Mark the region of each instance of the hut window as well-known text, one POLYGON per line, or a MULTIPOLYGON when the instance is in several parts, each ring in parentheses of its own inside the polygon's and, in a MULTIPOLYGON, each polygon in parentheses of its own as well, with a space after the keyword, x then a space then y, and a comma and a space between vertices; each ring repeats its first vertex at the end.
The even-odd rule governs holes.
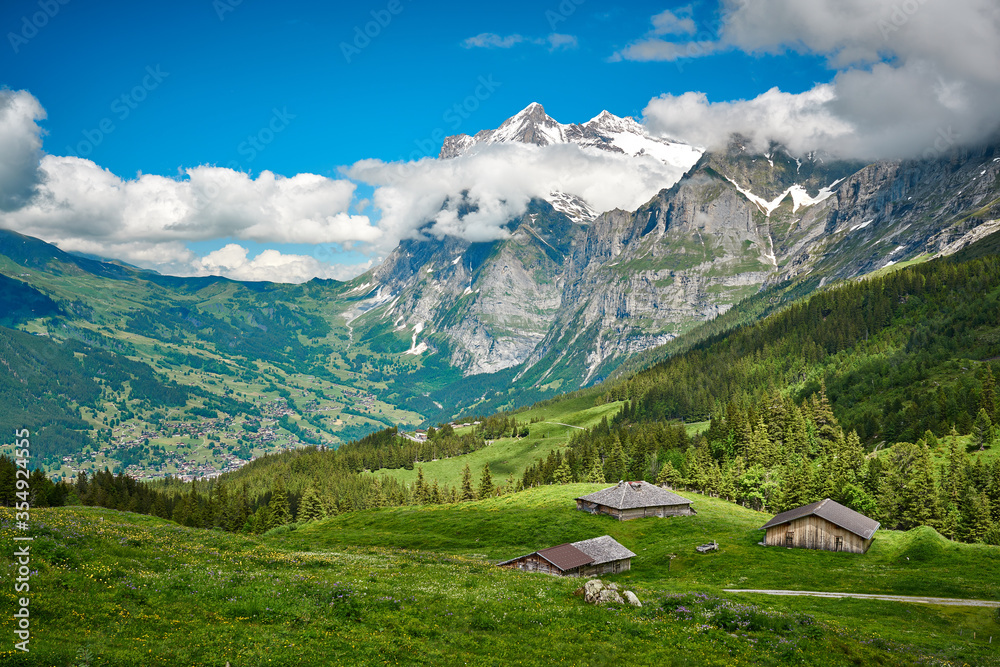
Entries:
POLYGON ((840 551, 842 550, 843 544, 843 538, 839 536, 837 536, 835 540, 835 551, 839 552, 840 551))
POLYGON ((787 547, 792 547, 794 544, 794 531, 787 531, 785 537, 785 542, 787 547))

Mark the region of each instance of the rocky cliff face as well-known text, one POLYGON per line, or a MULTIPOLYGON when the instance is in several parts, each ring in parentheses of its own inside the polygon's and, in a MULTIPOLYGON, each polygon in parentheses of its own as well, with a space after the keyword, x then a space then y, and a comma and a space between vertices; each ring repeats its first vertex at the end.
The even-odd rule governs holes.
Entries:
POLYGON ((379 267, 360 279, 368 297, 352 315, 370 336, 392 334, 411 344, 404 354, 447 353, 451 364, 460 367, 467 375, 493 372, 521 364, 546 335, 561 306, 565 282, 565 263, 585 229, 543 201, 534 201, 522 217, 508 223, 509 238, 495 242, 473 243, 454 238, 403 241, 379 267))
MULTIPOLYGON (((470 375, 517 367, 518 382, 565 390, 601 379, 630 354, 654 347, 719 314, 771 283, 814 276, 824 282, 855 277, 895 263, 955 250, 1000 224, 1000 150, 993 147, 956 153, 937 159, 864 165, 832 161, 821 155, 795 159, 776 147, 764 155, 749 154, 737 137, 726 152, 704 155, 681 180, 636 211, 608 211, 581 225, 545 201, 533 201, 526 214, 508 225, 509 239, 476 245, 453 238, 406 241, 366 278, 369 310, 357 320, 381 335, 391 331, 409 354, 447 354, 450 363, 470 375)), ((587 126, 552 126, 540 108, 529 107, 525 118, 513 119, 497 130, 447 142, 442 156, 496 139, 500 131, 519 140, 539 142, 584 138, 587 126)), ((618 121, 597 117, 605 126, 618 121)))

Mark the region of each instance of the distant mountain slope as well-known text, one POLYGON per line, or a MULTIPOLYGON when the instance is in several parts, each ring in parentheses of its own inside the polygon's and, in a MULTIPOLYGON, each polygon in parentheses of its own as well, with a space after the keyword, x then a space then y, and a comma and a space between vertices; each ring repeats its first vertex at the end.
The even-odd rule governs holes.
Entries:
MULTIPOLYGON (((796 297, 837 280, 851 279, 899 263, 955 252, 1000 226, 1000 154, 995 146, 957 152, 934 159, 866 164, 833 160, 818 154, 795 158, 776 145, 764 154, 751 153, 739 136, 722 152, 704 154, 685 176, 634 212, 614 210, 597 216, 585 226, 556 225, 538 201, 524 218, 508 223, 514 238, 479 250, 482 265, 457 258, 472 246, 451 238, 405 243, 364 280, 373 295, 364 320, 393 321, 409 333, 400 339, 401 350, 428 355, 441 353, 468 378, 510 370, 523 398, 536 398, 600 381, 635 355, 667 343, 777 284, 789 283, 796 297), (524 243, 548 250, 531 236, 532 221, 551 231, 541 239, 548 245, 559 232, 568 245, 537 267, 523 252, 524 243)), ((495 129, 447 141, 442 156, 455 156, 495 142, 520 141, 543 144, 586 140, 586 127, 615 126, 608 113, 582 126, 561 126, 535 104, 495 129)), ((483 396, 483 410, 511 404, 505 390, 483 396)))
POLYGON ((135 272, 120 265, 100 261, 63 252, 53 245, 32 237, 26 236, 10 230, 0 229, 0 255, 4 256, 22 267, 35 269, 66 272, 75 269, 104 277, 116 279, 127 279, 133 276, 135 272))

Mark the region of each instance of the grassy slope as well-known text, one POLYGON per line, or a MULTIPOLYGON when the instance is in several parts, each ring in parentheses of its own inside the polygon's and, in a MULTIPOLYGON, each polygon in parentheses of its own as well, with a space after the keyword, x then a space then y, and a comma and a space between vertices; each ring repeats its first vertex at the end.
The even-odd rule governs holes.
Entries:
MULTIPOLYGON (((541 406, 518 412, 515 416, 519 423, 537 419, 542 420, 529 425, 529 436, 522 438, 503 438, 495 441, 487 447, 470 454, 420 464, 429 483, 436 479, 439 483, 454 486, 460 485, 464 467, 468 464, 473 472, 474 481, 477 486, 483 465, 489 463, 494 484, 503 484, 509 476, 516 482, 526 468, 540 458, 545 458, 551 451, 566 446, 572 436, 578 429, 573 427, 587 428, 597 425, 605 416, 610 420, 622 407, 621 401, 595 406, 593 397, 577 397, 553 405, 541 406)), ((418 471, 414 470, 396 469, 381 470, 376 473, 395 477, 411 485, 417 480, 418 471)), ((458 433, 463 433, 465 429, 458 429, 458 433)))
MULTIPOLYGON (((1000 628, 984 609, 956 610, 892 603, 766 599, 760 605, 796 613, 807 608, 822 624, 805 629, 726 631, 681 615, 659 613, 657 600, 666 594, 687 591, 716 592, 728 583, 829 588, 865 585, 896 592, 920 592, 947 578, 951 595, 997 596, 997 581, 988 581, 1000 558, 1000 550, 947 544, 939 551, 921 547, 922 535, 884 533, 867 556, 797 552, 755 546, 765 515, 697 496, 698 516, 622 523, 569 510, 573 495, 595 489, 594 485, 539 488, 517 495, 457 506, 395 509, 344 515, 304 528, 259 539, 183 528, 154 518, 90 508, 37 509, 33 514, 32 653, 23 656, 0 646, 2 664, 69 664, 82 648, 92 654, 91 664, 138 665, 257 665, 390 664, 478 665, 615 664, 640 658, 644 664, 709 665, 752 664, 917 664, 916 655, 933 655, 971 664, 1000 664, 983 640, 968 637, 972 629, 1000 636, 1000 628), (631 572, 614 577, 646 601, 644 609, 592 608, 571 594, 580 581, 496 570, 487 562, 562 541, 610 533, 639 554, 631 572), (927 552, 918 578, 901 563, 902 550, 927 552), (720 540, 721 553, 696 557, 692 547, 710 536, 720 540), (663 568, 665 553, 678 553, 670 575, 663 568), (954 578, 954 570, 968 570, 965 578, 954 578)), ((10 510, 0 509, 0 544, 6 554, 13 548, 10 510)), ((13 607, 11 587, 3 587, 4 605, 13 607)))
MULTIPOLYGON (((760 547, 761 526, 772 516, 692 493, 698 516, 672 519, 620 522, 575 511, 572 499, 603 486, 582 484, 538 488, 514 495, 463 505, 399 508, 343 515, 281 535, 277 543, 304 549, 334 549, 344 544, 428 550, 497 561, 556 544, 609 534, 636 553, 632 570, 615 578, 647 600, 664 592, 696 591, 719 596, 724 588, 763 588, 882 593, 1000 600, 1000 548, 949 542, 925 527, 908 532, 881 531, 866 556, 760 547), (715 538, 722 545, 719 553, 699 556, 693 547, 715 538), (677 555, 667 572, 668 554, 677 555)), ((807 613, 859 636, 873 631, 890 640, 912 645, 920 652, 975 664, 1000 664, 989 643, 989 635, 1000 639, 1000 617, 992 610, 867 601, 825 600, 744 595, 738 597, 780 610, 807 613)))

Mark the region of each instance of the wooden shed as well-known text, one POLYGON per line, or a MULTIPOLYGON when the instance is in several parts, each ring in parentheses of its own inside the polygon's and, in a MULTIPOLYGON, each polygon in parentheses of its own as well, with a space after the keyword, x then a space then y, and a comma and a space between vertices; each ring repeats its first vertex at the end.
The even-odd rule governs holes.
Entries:
POLYGON ((555 546, 502 562, 498 566, 532 572, 540 572, 560 576, 588 576, 629 571, 631 558, 636 555, 608 535, 596 538, 555 546))
POLYGON ((696 514, 691 501, 667 490, 644 481, 634 482, 621 481, 616 485, 576 499, 577 509, 591 513, 607 514, 621 520, 627 520, 645 517, 661 517, 692 515, 696 514))
POLYGON ((762 527, 766 530, 764 543, 768 546, 778 546, 858 553, 865 553, 870 547, 874 534, 880 526, 878 522, 828 498, 823 500, 780 513, 762 527))

